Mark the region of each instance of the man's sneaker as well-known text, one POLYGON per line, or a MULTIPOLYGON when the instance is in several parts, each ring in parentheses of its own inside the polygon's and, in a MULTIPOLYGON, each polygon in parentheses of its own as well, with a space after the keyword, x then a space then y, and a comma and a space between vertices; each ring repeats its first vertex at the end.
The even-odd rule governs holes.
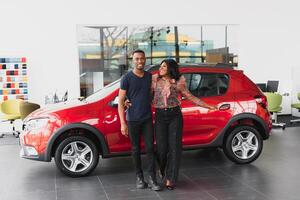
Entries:
POLYGON ((162 187, 159 185, 157 183, 155 178, 151 176, 149 176, 148 179, 148 186, 151 190, 158 191, 162 190, 162 187))
POLYGON ((164 171, 160 170, 158 170, 158 175, 162 181, 165 179, 165 175, 164 171))
POLYGON ((143 176, 137 176, 136 179, 136 188, 138 189, 142 189, 147 188, 147 184, 144 180, 143 176))

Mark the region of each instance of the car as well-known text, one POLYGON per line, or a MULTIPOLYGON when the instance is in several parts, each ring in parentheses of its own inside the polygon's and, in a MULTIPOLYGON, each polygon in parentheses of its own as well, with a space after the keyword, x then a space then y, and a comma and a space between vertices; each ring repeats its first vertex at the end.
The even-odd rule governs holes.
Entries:
MULTIPOLYGON (((263 141, 269 138, 272 125, 271 116, 267 108, 267 98, 256 85, 240 70, 234 69, 225 65, 199 64, 180 64, 180 73, 185 76, 188 87, 191 93, 209 104, 217 105, 218 109, 213 111, 197 106, 187 99, 183 98, 181 104, 184 124, 182 141, 184 150, 212 147, 221 147, 228 158, 235 163, 242 164, 251 163, 259 157, 263 148, 263 141)), ((86 176, 94 170, 99 161, 99 157, 106 158, 125 155, 130 155, 131 147, 129 138, 122 135, 120 131, 120 123, 117 109, 120 80, 117 80, 85 99, 55 104, 36 110, 24 119, 24 129, 21 134, 20 139, 21 148, 20 156, 27 159, 50 162, 53 157, 57 166, 64 174, 73 177, 86 176)), ((157 74, 158 66, 150 66, 145 69, 157 74)))

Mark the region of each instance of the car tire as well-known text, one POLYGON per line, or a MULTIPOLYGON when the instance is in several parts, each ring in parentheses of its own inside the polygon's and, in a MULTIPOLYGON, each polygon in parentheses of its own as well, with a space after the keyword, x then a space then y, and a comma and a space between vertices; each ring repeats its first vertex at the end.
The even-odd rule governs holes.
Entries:
POLYGON ((71 136, 61 141, 55 152, 55 162, 59 170, 66 175, 72 177, 79 177, 86 176, 92 172, 98 164, 99 158, 99 152, 95 144, 88 138, 80 136, 71 136))
POLYGON ((256 128, 251 126, 243 125, 233 129, 226 138, 223 146, 223 150, 226 156, 232 161, 238 164, 246 164, 250 163, 254 161, 258 158, 262 151, 263 147, 263 140, 260 134, 256 128))

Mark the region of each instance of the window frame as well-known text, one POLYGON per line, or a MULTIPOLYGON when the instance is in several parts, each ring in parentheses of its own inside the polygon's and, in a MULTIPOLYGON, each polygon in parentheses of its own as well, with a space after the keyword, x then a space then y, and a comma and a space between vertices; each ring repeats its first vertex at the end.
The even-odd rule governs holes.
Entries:
MULTIPOLYGON (((224 72, 184 72, 180 74, 185 75, 192 75, 190 78, 189 85, 187 84, 188 86, 188 90, 191 92, 190 88, 191 84, 191 80, 194 73, 195 74, 200 74, 201 78, 201 79, 198 86, 202 84, 201 83, 203 80, 203 74, 210 74, 219 75, 223 75, 228 77, 228 82, 227 87, 225 93, 217 95, 203 96, 196 96, 197 98, 205 98, 214 97, 223 96, 227 94, 230 84, 230 79, 231 79, 229 74, 224 72)), ((192 93, 194 96, 195 96, 194 94, 192 93)), ((187 83, 187 81, 185 82, 187 83)))

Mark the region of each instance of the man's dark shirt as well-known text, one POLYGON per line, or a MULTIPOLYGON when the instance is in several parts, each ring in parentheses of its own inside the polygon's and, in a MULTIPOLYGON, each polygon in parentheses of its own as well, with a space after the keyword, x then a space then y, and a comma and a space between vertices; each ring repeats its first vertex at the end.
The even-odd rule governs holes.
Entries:
POLYGON ((132 105, 127 109, 126 116, 127 121, 140 121, 151 118, 152 117, 151 108, 151 98, 150 91, 151 87, 152 77, 151 73, 145 71, 143 77, 139 77, 134 74, 132 70, 122 77, 120 87, 120 89, 126 90, 126 96, 131 103, 132 105))

